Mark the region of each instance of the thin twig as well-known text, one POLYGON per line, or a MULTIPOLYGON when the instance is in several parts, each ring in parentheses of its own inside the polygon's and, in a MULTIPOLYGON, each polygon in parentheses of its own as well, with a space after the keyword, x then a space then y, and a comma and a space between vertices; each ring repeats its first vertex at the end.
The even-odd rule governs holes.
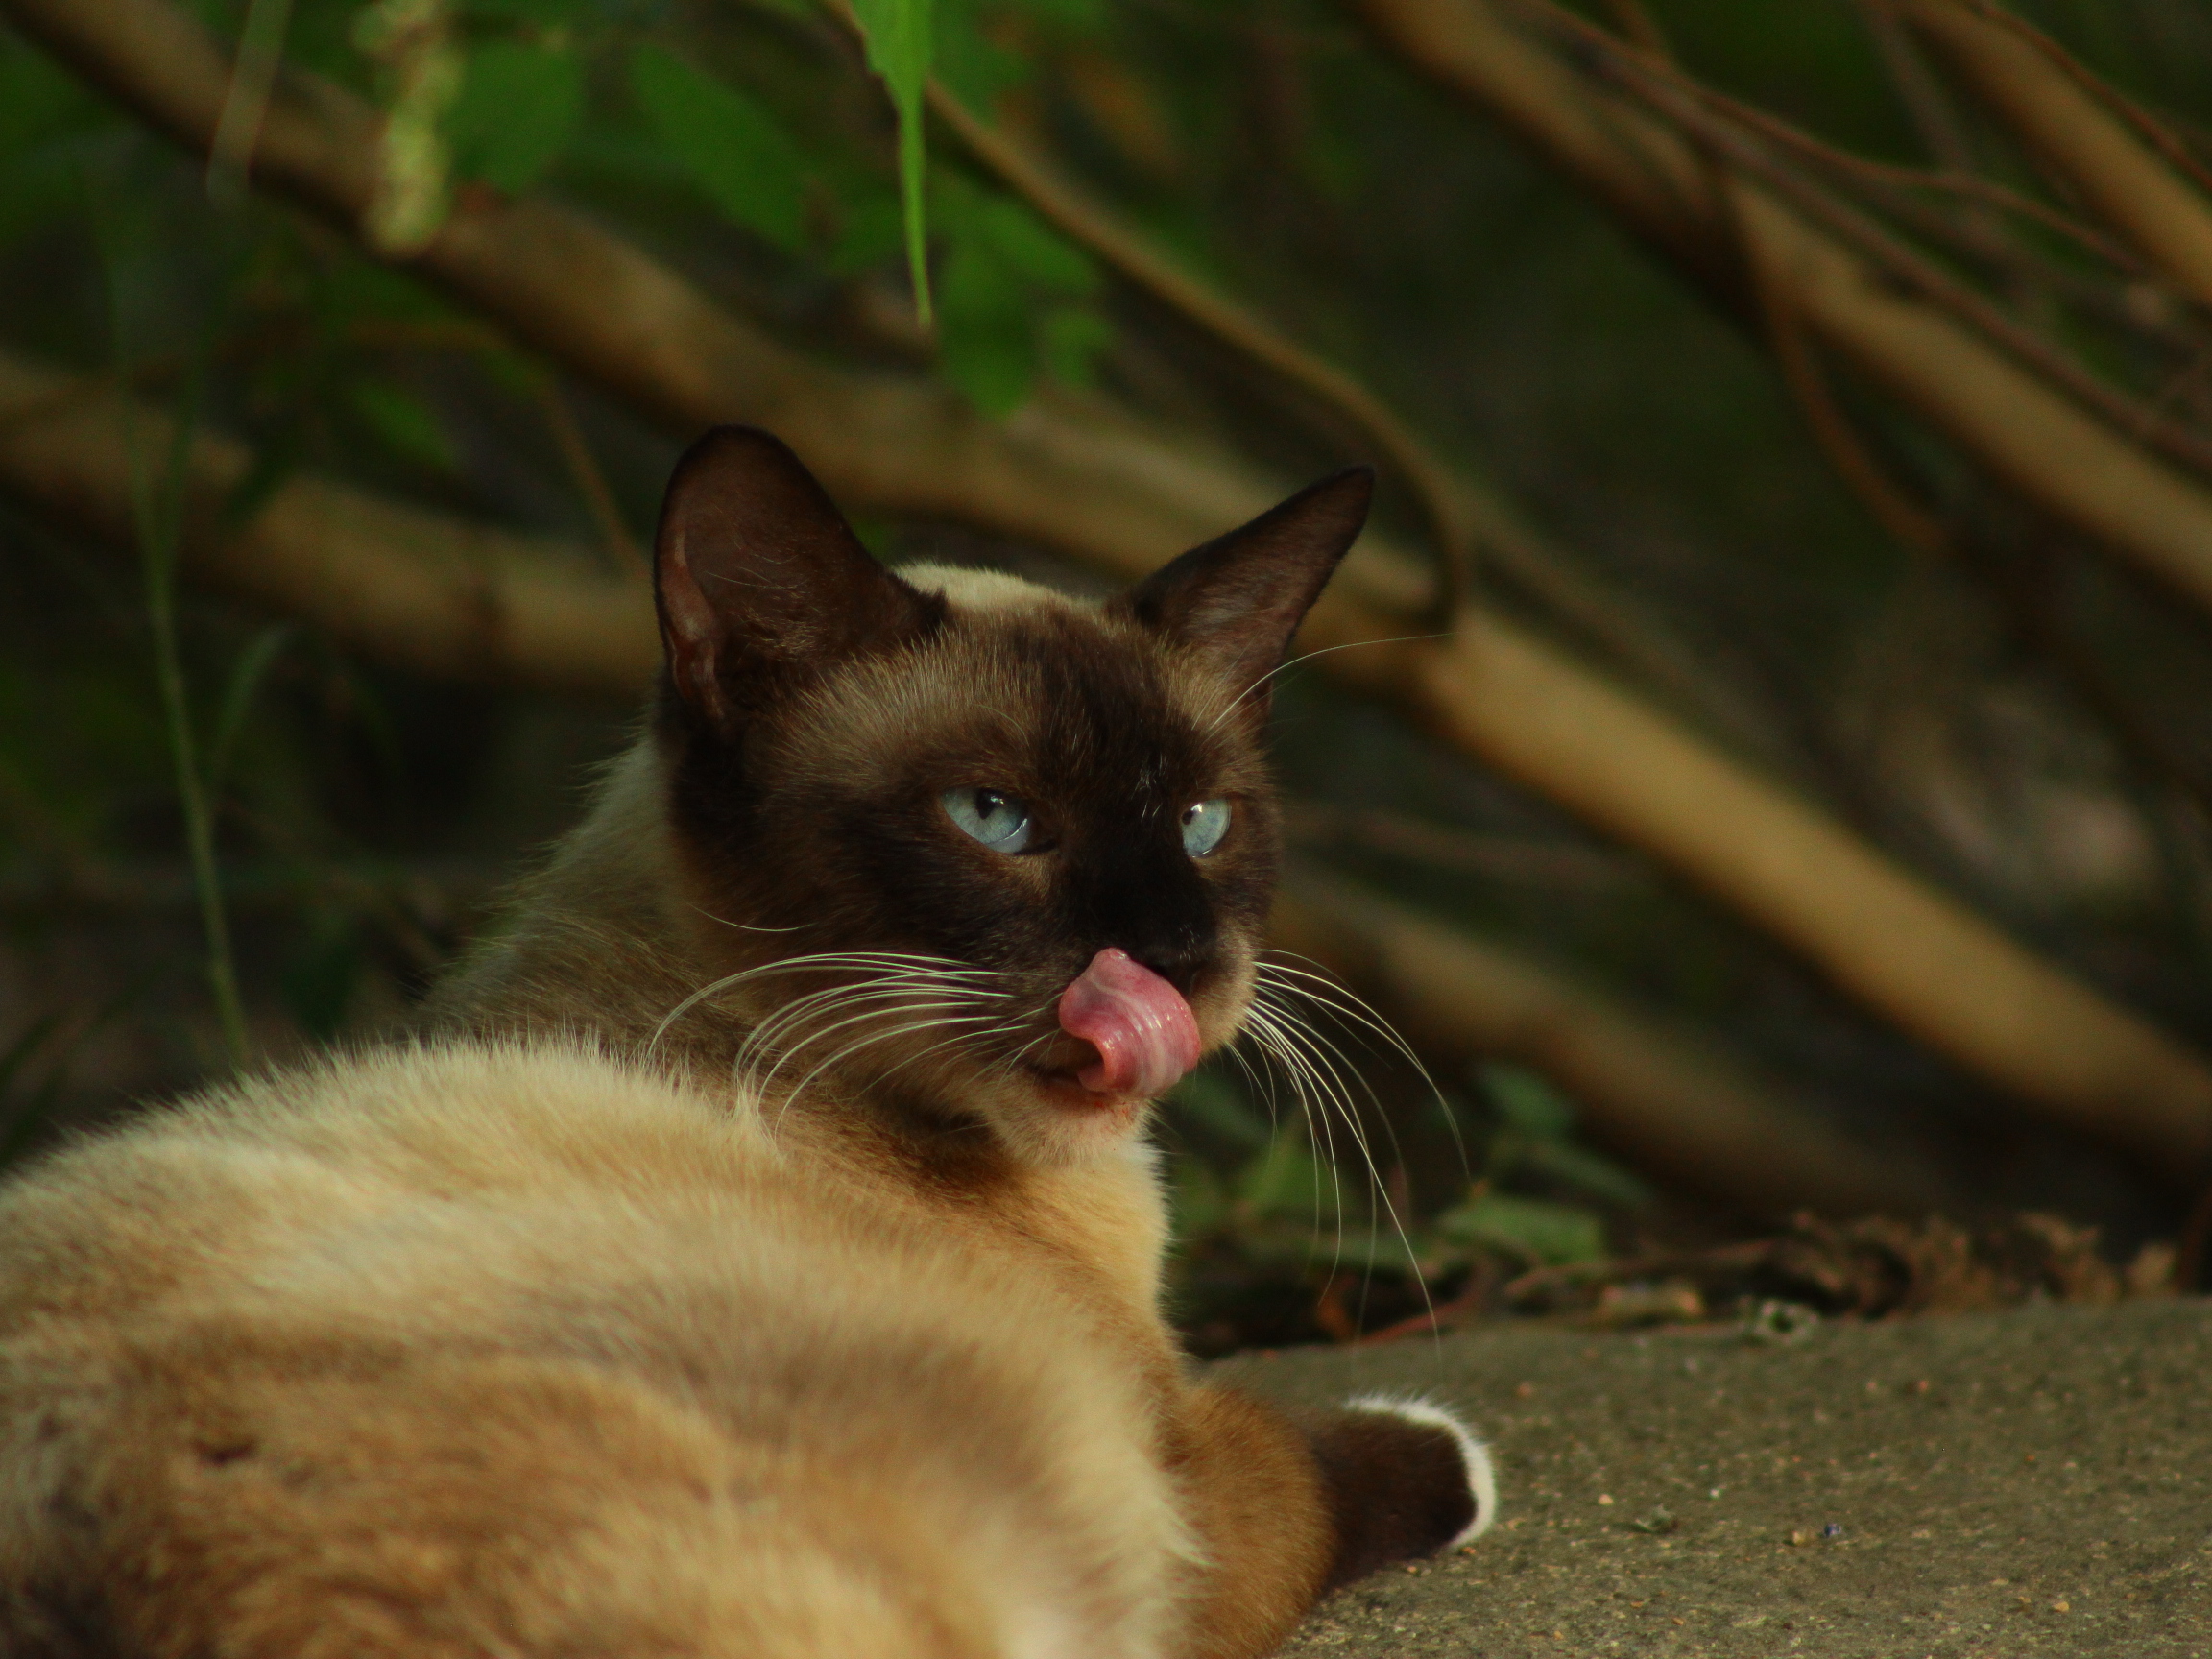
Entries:
POLYGON ((2114 116, 2111 99, 2048 49, 2002 16, 1954 0, 1903 0, 1917 30, 1937 44, 1984 104, 2005 122, 2037 163, 2058 174, 2077 195, 2152 264, 2193 293, 2199 303, 2212 307, 2212 207, 2201 188, 2205 176, 2189 164, 2176 171, 2170 148, 2142 142, 2143 125, 2114 116))
POLYGON ((536 395, 562 458, 597 528, 603 544, 617 573, 642 577, 650 573, 650 565, 639 543, 629 530, 604 474, 560 386, 551 373, 534 377, 536 395))
POLYGON ((293 0, 251 0, 232 69, 230 84, 210 147, 205 178, 208 194, 218 206, 234 209, 244 199, 247 180, 280 62, 293 0))
POLYGON ((1868 446, 1836 398, 1786 285, 1775 280, 1746 238, 1741 248, 1775 358, 1796 403, 1832 466, 1876 519, 1893 537, 1921 555, 1945 558, 1984 581, 2024 638, 2054 664, 2086 709, 2107 728, 2140 769, 2177 786, 2202 804, 2212 806, 2206 782, 2151 728, 2060 627, 2056 618, 2026 593, 2016 572, 1996 570, 1989 561, 1972 558, 1957 534, 1895 479, 1868 446))
POLYGON ((1607 7, 1623 36, 1637 46, 1662 60, 1670 60, 1672 54, 1663 31, 1641 0, 1606 0, 1607 7))
POLYGON ((1061 232, 1097 257, 1127 281, 1244 356, 1317 399, 1350 423, 1410 490, 1447 567, 1445 613, 1456 601, 1466 564, 1482 539, 1470 512, 1465 487, 1381 397, 1349 373, 1287 338, 1257 313, 1191 277, 1021 141, 978 118, 951 90, 933 81, 928 89, 929 109, 970 155, 1061 232))
POLYGON ((1772 346, 1788 385, 1832 465, 1885 529, 1920 554, 1943 558, 1980 581, 2024 643, 2050 663, 2088 713, 2104 727, 2138 772, 2170 784, 2212 811, 2212 783, 2134 708, 2104 670, 2065 630, 2040 592, 2026 582, 2014 563, 1985 553, 1915 499, 1870 450, 1834 397, 1802 325, 1778 286, 1761 283, 1772 346))
POLYGON ((2212 439, 2176 426, 2149 406, 2104 383, 1941 267, 1809 182, 1672 88, 1656 83, 1630 55, 1614 49, 1597 70, 1689 133, 1708 143, 1818 223, 1852 245, 1908 288, 1950 310, 2025 364, 2093 409, 2132 439, 2203 473, 2212 474, 2212 439))
POLYGON ((2203 312, 2156 277, 2147 276, 2121 289, 2094 278, 2008 237, 1991 216, 1978 213, 1962 218, 1946 214, 1933 204, 1904 189, 1868 180, 1869 184, 1885 193, 1884 212, 1917 234, 1945 247, 1960 259, 1983 270, 2016 293, 2040 289, 2147 343, 2168 352, 2196 353, 2204 349, 2203 312), (2154 298, 2151 309, 2128 296, 2147 292, 2154 298))
POLYGON ((1286 803, 1286 825, 1294 841, 1349 843, 1440 869, 1482 875, 1502 879, 1584 888, 1621 885, 1637 881, 1643 873, 1621 854, 1569 842, 1474 832, 1379 808, 1349 808, 1320 802, 1298 800, 1286 803))
POLYGON ((1362 433, 1419 500, 1451 579, 1440 586, 1436 611, 1446 615, 1469 595, 1476 556, 1615 659, 1735 738, 1771 755, 1772 737, 1687 649, 1647 617, 1632 614, 1601 584, 1521 524, 1512 511, 1451 470, 1388 405, 1357 379, 1284 336, 1262 318, 1183 271, 1016 137, 983 122, 944 86, 932 83, 929 108, 974 157, 1056 228, 1157 301, 1334 410, 1362 433))
POLYGON ((1935 172, 1878 161, 1842 151, 1781 118, 1702 84, 1670 62, 1654 60, 1642 52, 1624 54, 1622 40, 1549 0, 1513 0, 1518 8, 1575 43, 1579 58, 1596 52, 1600 67, 1608 57, 1634 56, 1640 69, 1669 81, 1676 90, 1826 167, 1898 188, 1938 191, 1966 197, 2032 218, 2132 274, 2145 269, 2133 252, 2071 215, 2001 183, 1960 171, 1935 172))
POLYGON ((2038 51, 2084 90, 2126 122, 2169 161, 2207 192, 2212 194, 2212 172, 2172 130, 2144 108, 2084 65, 2053 37, 1991 0, 1957 0, 1983 17, 2013 33, 2038 51))
POLYGON ((1966 179, 1975 176, 1975 157, 1964 128, 1943 87, 1897 17, 1890 0, 1859 0, 1859 8, 1902 100, 1928 149, 1948 173, 1966 179))
POLYGON ((132 516, 136 526, 155 663, 205 943, 205 969, 227 1049, 234 1067, 244 1067, 252 1053, 214 842, 214 804, 209 800, 201 767, 178 637, 174 584, 181 532, 190 420, 179 415, 161 477, 150 477, 143 447, 127 428, 132 516))

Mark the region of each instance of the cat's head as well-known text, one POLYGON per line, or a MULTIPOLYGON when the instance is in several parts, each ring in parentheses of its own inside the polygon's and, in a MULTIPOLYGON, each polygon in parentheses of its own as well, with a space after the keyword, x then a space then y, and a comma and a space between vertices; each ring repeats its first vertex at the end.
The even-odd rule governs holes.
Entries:
POLYGON ((668 667, 658 724, 685 895, 696 914, 715 1007, 757 1030, 750 1054, 774 1079, 993 1136, 1023 1162, 1063 1163, 1124 1143, 1153 1098, 1243 1022, 1278 861, 1278 824, 1262 746, 1268 685, 1295 629, 1363 523, 1373 481, 1364 468, 1327 478, 1248 524, 1186 554, 1103 606, 1073 599, 1009 576, 922 565, 895 574, 872 559, 820 486, 779 440, 732 426, 701 439, 675 469, 657 540, 657 594, 668 667))

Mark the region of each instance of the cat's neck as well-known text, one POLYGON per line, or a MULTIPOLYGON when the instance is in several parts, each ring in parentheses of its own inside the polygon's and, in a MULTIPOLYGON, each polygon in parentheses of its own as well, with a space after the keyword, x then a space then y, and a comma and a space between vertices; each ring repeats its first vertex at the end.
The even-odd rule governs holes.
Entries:
POLYGON ((751 1027, 711 998, 685 1009, 685 1002, 721 973, 728 954, 708 950, 707 930, 726 925, 695 912, 687 901, 657 747, 647 738, 612 762, 587 817, 556 846, 546 862, 509 891, 501 920, 437 986, 423 1006, 419 1023, 426 1030, 492 1035, 561 1033, 587 1037, 613 1052, 640 1059, 659 1056, 709 1073, 733 1063, 751 1027))
MULTIPOLYGON (((580 1038, 636 1063, 683 1070, 708 1086, 745 1075, 745 1045, 757 1025, 744 995, 725 982, 780 955, 777 932, 711 912, 695 901, 669 813, 663 757, 648 736, 610 765, 588 815, 506 898, 503 917, 435 988, 415 1022, 424 1034, 580 1038)), ((791 1111, 784 1094, 795 1079, 771 1069, 760 1103, 792 1134, 819 1131, 871 1160, 909 1166, 911 1176, 969 1187, 997 1173, 1003 1159, 987 1136, 909 1107, 896 1096, 856 1101, 832 1077, 808 1072, 803 1108, 791 1111)))

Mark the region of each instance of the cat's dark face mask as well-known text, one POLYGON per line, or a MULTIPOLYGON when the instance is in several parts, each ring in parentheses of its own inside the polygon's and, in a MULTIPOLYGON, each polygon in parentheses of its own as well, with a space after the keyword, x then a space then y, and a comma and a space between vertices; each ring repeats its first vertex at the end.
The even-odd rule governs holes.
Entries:
POLYGON ((715 965, 733 976, 721 1004, 756 1031, 745 1059, 763 1084, 909 1108, 930 1122, 984 1129, 1025 1162, 1063 1163, 1125 1142, 1151 1100, 1238 1030, 1251 1002, 1256 952, 1276 873, 1279 831, 1262 747, 1268 684, 1297 625, 1363 522, 1372 476, 1359 469, 1326 479, 1242 528, 1190 551, 1101 608, 1009 577, 923 565, 896 575, 871 559, 818 484, 780 441, 749 428, 720 428, 687 452, 671 482, 658 539, 657 590, 668 668, 659 727, 685 878, 715 965))

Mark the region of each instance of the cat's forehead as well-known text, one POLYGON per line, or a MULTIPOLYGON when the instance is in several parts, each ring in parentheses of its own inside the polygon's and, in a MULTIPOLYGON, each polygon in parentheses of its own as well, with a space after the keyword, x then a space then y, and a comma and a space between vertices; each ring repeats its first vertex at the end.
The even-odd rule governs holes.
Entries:
POLYGON ((944 625, 921 645, 854 665, 825 684, 812 700, 802 748, 825 759, 877 769, 937 754, 984 753, 1048 772, 1076 772, 1125 781, 1136 772, 1218 773, 1249 758, 1240 724, 1223 719, 1234 693, 1184 654, 1167 648, 1140 625, 1093 602, 1001 572, 924 565, 901 568, 901 578, 948 601, 944 625))

